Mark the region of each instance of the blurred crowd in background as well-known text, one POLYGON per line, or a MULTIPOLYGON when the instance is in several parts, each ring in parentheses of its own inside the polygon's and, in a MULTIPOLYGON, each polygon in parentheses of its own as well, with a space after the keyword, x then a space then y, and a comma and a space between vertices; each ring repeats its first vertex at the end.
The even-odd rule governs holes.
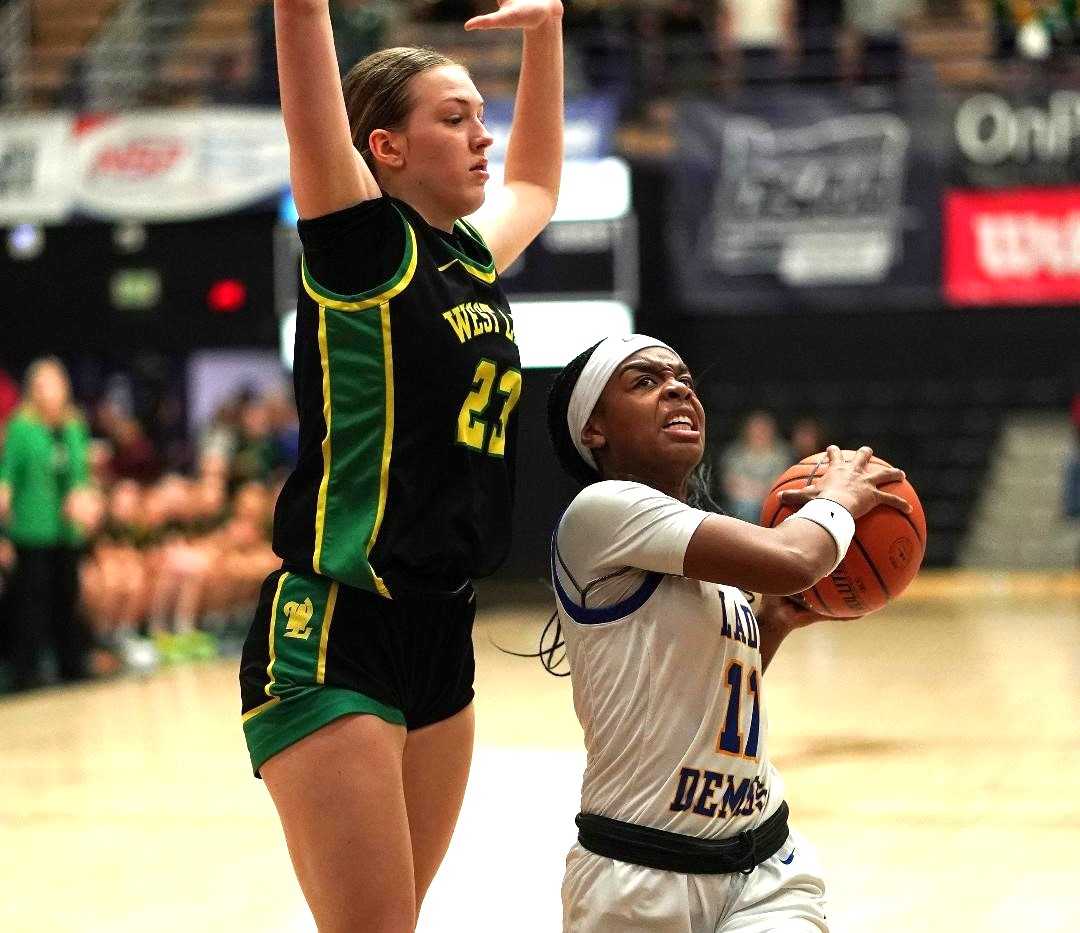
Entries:
MULTIPOLYGON (((740 86, 789 81, 804 83, 847 81, 886 83, 904 78, 911 62, 904 27, 916 16, 964 16, 964 0, 581 0, 565 5, 567 94, 609 93, 621 101, 624 116, 637 116, 644 101, 669 93, 696 89, 722 93, 740 86)), ((490 0, 416 0, 408 5, 383 0, 329 0, 342 72, 368 53, 388 45, 422 43, 445 47, 465 19, 494 8, 490 0)), ((1080 31, 1076 0, 986 0, 992 33, 992 56, 1000 63, 1031 61, 1069 69, 1077 67, 1080 31)), ((212 66, 213 78, 201 103, 278 103, 272 0, 257 0, 247 32, 249 41, 223 51, 212 66)), ((513 90, 501 87, 481 75, 487 94, 513 90)), ((475 71, 485 72, 484 61, 469 62, 467 48, 460 53, 475 71)))
POLYGON ((146 425, 121 403, 124 393, 114 391, 82 408, 73 403, 69 375, 60 359, 44 358, 28 367, 21 394, 9 376, 0 379, 0 594, 3 605, 6 686, 16 690, 128 669, 149 670, 159 664, 213 656, 242 638, 264 577, 280 563, 270 548, 273 506, 278 490, 296 456, 298 436, 295 411, 284 393, 267 396, 242 391, 225 403, 190 445, 154 441, 154 434, 171 433, 168 421, 146 425))
MULTIPOLYGON (((297 453, 297 420, 286 392, 261 394, 245 388, 233 395, 189 444, 178 437, 166 404, 153 407, 159 419, 145 425, 124 403, 129 396, 113 377, 108 392, 81 407, 73 400, 69 375, 60 359, 46 356, 28 367, 21 386, 0 370, 0 631, 0 692, 155 668, 239 651, 264 577, 281 564, 270 547, 274 501, 297 453)), ((757 523, 762 503, 778 475, 795 462, 820 453, 832 438, 832 428, 809 414, 782 426, 768 410, 749 412, 734 439, 717 439, 706 461, 713 494, 731 516, 757 523)), ((1070 407, 1077 443, 1066 473, 1064 514, 1080 520, 1080 394, 1070 407)))

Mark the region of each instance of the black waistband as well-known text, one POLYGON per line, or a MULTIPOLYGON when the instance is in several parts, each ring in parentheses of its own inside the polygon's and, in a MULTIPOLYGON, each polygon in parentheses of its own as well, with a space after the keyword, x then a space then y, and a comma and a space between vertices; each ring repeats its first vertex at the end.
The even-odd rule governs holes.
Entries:
POLYGON ((782 847, 788 836, 788 805, 782 801, 775 813, 757 827, 726 839, 702 839, 620 821, 593 814, 579 813, 575 820, 579 829, 578 840, 583 847, 598 855, 650 868, 690 874, 720 874, 738 872, 749 873, 758 865, 770 858, 782 847))

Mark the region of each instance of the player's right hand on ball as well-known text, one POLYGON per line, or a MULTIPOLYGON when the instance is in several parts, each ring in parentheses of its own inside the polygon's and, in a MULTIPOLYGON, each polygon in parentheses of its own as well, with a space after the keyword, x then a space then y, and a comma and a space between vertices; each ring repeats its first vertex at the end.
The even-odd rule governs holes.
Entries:
POLYGON ((784 504, 796 509, 818 496, 830 499, 842 505, 857 519, 880 505, 890 506, 906 514, 911 512, 912 507, 903 497, 883 491, 878 487, 905 479, 904 471, 891 466, 871 463, 872 448, 862 446, 850 461, 845 461, 838 446, 830 445, 826 451, 828 461, 821 475, 810 485, 802 489, 782 491, 780 498, 784 504))

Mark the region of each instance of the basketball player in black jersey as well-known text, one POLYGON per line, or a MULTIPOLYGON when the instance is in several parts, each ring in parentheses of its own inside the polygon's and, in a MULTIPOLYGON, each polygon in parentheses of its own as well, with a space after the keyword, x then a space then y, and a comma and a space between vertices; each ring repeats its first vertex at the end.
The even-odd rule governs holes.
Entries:
POLYGON ((501 0, 499 11, 469 20, 465 29, 521 29, 525 38, 501 201, 481 230, 462 220, 484 203, 490 135, 483 125, 484 102, 464 68, 430 49, 389 49, 370 56, 339 81, 326 0, 275 0, 278 66, 303 251, 294 374, 301 429, 299 464, 282 491, 275 516, 274 547, 285 563, 267 580, 240 666, 244 728, 253 768, 264 779, 279 813, 295 869, 320 931, 412 931, 425 892, 448 846, 464 793, 473 745, 472 579, 492 572, 508 552, 520 373, 513 318, 497 277, 544 228, 555 208, 562 161, 562 7, 559 0, 501 0))

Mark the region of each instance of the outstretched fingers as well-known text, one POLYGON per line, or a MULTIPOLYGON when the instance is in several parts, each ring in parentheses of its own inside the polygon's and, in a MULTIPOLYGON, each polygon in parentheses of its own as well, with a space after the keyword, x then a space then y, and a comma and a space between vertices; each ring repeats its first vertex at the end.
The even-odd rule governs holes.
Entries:
POLYGON ((912 505, 908 500, 902 497, 891 493, 887 493, 878 489, 876 492, 877 504, 892 507, 908 515, 912 510, 912 505))
POLYGON ((871 468, 866 473, 867 479, 874 483, 875 486, 880 486, 895 482, 902 482, 906 477, 904 471, 896 467, 879 465, 871 468))
POLYGON ((780 503, 796 509, 804 505, 817 497, 820 492, 820 488, 814 484, 803 488, 782 490, 779 495, 780 503))

